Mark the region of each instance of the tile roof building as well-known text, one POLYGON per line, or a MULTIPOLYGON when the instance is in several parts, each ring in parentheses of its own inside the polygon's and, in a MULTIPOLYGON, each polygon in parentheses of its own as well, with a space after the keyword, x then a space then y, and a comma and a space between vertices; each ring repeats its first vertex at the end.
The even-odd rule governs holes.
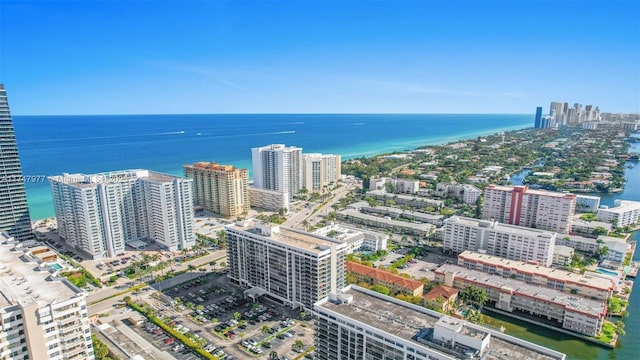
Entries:
POLYGON ((441 285, 436 285, 433 289, 423 296, 424 301, 424 305, 432 309, 439 311, 446 312, 450 307, 450 303, 455 302, 457 299, 459 292, 460 291, 447 286, 441 285))
POLYGON ((410 279, 382 270, 369 267, 364 265, 349 261, 346 262, 347 273, 356 277, 358 283, 364 282, 370 285, 381 285, 390 289, 393 295, 400 293, 407 295, 419 296, 423 296, 424 285, 422 282, 410 279))

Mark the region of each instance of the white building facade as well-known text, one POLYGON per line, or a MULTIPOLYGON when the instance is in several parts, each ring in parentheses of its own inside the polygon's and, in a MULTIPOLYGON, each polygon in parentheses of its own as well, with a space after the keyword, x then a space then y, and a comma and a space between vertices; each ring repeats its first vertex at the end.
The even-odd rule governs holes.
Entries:
POLYGON ((314 303, 326 297, 337 289, 343 287, 345 282, 345 256, 348 245, 344 242, 294 229, 284 228, 251 221, 239 221, 232 225, 226 226, 228 275, 232 281, 249 289, 254 293, 267 295, 289 306, 311 309, 314 303))
POLYGON ((598 209, 597 214, 597 220, 610 223, 618 227, 630 226, 638 223, 640 216, 640 202, 624 200, 615 200, 614 204, 615 206, 611 208, 602 209, 598 209))
POLYGON ((10 360, 17 359, 84 360, 95 359, 91 336, 86 299, 87 294, 76 287, 63 277, 57 277, 56 271, 44 263, 38 263, 37 259, 26 257, 27 250, 21 248, 19 243, 5 235, 0 233, 0 358, 10 360))
POLYGON ((341 159, 340 155, 311 153, 302 155, 303 161, 303 183, 302 187, 306 189, 310 192, 318 192, 322 190, 331 183, 335 183, 341 179, 341 159))
POLYGON ((534 261, 549 267, 552 263, 557 233, 517 226, 503 224, 493 221, 481 220, 456 216, 445 220, 443 236, 443 249, 459 254, 467 250, 481 252, 508 259, 522 261, 534 261))
POLYGON ((49 177, 58 227, 58 232, 67 244, 88 254, 95 259, 115 256, 124 252, 126 243, 132 241, 152 241, 172 251, 192 247, 195 241, 193 229, 193 209, 192 180, 144 170, 126 170, 92 175, 78 174, 67 174, 49 177))
POLYGON ((593 196, 577 194, 576 197, 576 212, 585 213, 594 213, 599 209, 600 205, 601 198, 597 196, 593 196))
POLYGON ((257 188, 287 193, 291 200, 302 187, 302 148, 294 147, 293 146, 287 147, 283 144, 274 144, 252 149, 253 186, 257 188))

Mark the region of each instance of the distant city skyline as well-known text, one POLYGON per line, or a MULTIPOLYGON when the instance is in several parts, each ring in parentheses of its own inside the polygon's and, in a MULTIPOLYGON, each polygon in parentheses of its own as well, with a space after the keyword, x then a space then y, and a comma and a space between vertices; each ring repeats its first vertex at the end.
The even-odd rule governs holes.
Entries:
POLYGON ((0 80, 11 94, 11 106, 13 115, 249 113, 514 113, 534 115, 536 107, 561 99, 579 99, 582 104, 598 104, 602 112, 640 112, 640 2, 631 0, 593 1, 431 1, 416 2, 358 1, 267 1, 245 2, 205 1, 188 2, 168 1, 108 2, 28 1, 5 1, 0 2, 0 80))

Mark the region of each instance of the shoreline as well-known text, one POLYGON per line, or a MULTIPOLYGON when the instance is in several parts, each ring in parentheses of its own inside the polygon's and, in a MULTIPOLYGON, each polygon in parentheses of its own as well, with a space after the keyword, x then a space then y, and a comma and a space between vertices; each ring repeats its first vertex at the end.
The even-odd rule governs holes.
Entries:
MULTIPOLYGON (((387 145, 371 150, 366 150, 362 152, 356 147, 351 147, 352 151, 334 151, 339 149, 330 149, 322 153, 329 153, 340 154, 342 158, 342 163, 362 157, 371 157, 380 156, 397 152, 412 151, 432 146, 440 146, 454 142, 470 140, 477 137, 494 135, 505 132, 510 132, 524 130, 532 126, 515 125, 517 126, 500 127, 492 130, 466 133, 452 136, 418 139, 414 140, 410 139, 404 142, 405 145, 387 145)), ((54 209, 49 186, 46 186, 46 196, 43 194, 45 187, 40 187, 32 187, 26 189, 27 195, 27 200, 37 198, 34 205, 28 205, 32 223, 55 217, 55 213, 48 213, 54 209), (47 214, 38 216, 37 213, 42 213, 46 211, 47 214), (33 193, 39 193, 36 197, 33 193), (45 200, 48 201, 45 205, 45 200)), ((183 176, 182 167, 178 167, 166 172, 168 174, 176 176, 183 176)), ((241 161, 234 162, 234 167, 238 163, 244 163, 251 167, 251 159, 248 157, 241 161)))

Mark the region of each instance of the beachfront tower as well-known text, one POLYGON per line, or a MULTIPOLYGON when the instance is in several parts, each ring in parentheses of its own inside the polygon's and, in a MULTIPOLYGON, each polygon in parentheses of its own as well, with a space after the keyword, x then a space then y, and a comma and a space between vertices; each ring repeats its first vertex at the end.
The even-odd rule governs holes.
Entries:
POLYGON ((252 149, 253 183, 254 187, 267 190, 282 192, 288 194, 289 199, 292 199, 302 187, 302 170, 303 166, 302 159, 302 148, 292 146, 287 147, 283 144, 274 144, 252 149))
POLYGON ((208 162, 198 162, 192 165, 188 164, 183 166, 185 176, 193 180, 193 192, 194 204, 201 207, 205 210, 227 217, 243 217, 247 215, 250 209, 248 185, 248 170, 236 168, 230 165, 224 165, 208 162))
POLYGON ((33 238, 25 191, 25 185, 21 167, 13 124, 9 109, 6 92, 3 84, 0 84, 0 231, 5 232, 19 241, 29 240, 33 238))

